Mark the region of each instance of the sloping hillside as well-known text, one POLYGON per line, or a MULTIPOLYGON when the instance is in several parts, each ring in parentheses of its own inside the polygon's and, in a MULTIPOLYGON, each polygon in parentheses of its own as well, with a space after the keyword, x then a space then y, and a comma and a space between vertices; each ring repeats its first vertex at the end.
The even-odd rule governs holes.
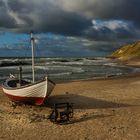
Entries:
POLYGON ((136 42, 132 44, 130 44, 123 46, 112 54, 111 56, 112 58, 116 58, 120 60, 129 60, 138 59, 136 60, 140 59, 140 41, 139 41, 137 42, 136 42))

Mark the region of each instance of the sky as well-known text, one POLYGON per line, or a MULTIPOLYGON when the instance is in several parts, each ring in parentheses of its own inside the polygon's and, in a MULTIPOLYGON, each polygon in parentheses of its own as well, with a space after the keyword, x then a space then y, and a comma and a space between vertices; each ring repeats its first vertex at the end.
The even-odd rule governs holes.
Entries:
POLYGON ((41 53, 45 56, 103 56, 107 55, 113 51, 121 45, 126 43, 135 41, 140 39, 140 18, 139 14, 140 0, 116 0, 118 1, 110 0, 0 0, 0 56, 16 56, 17 52, 20 56, 24 54, 22 50, 24 50, 29 41, 29 32, 33 29, 36 34, 37 38, 37 46, 42 49, 41 53), (7 51, 11 49, 11 52, 7 51))

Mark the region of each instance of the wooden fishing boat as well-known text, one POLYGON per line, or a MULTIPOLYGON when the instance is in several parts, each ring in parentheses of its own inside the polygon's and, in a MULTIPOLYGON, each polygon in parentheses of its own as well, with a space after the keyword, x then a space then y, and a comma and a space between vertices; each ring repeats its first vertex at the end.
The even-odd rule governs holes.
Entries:
POLYGON ((55 85, 55 83, 47 78, 46 76, 43 80, 35 82, 34 67, 34 40, 33 35, 31 32, 31 37, 32 55, 32 82, 28 80, 22 79, 22 70, 20 66, 20 72, 18 81, 17 79, 13 77, 8 79, 2 84, 2 88, 4 92, 8 97, 11 101, 18 102, 31 103, 36 105, 40 105, 43 104, 44 100, 50 95, 55 85))
POLYGON ((19 80, 13 79, 8 79, 3 83, 2 87, 4 92, 8 97, 11 101, 18 102, 32 103, 33 104, 39 105, 43 104, 44 100, 49 96, 52 91, 55 84, 56 83, 54 83, 46 78, 46 79, 43 80, 38 82, 32 83, 29 82, 25 80, 22 80, 21 85, 23 86, 19 86, 19 80))

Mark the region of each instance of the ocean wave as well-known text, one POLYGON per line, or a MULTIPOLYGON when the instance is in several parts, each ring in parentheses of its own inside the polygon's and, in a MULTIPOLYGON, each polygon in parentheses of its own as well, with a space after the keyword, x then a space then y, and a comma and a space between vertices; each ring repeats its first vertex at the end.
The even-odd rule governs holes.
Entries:
POLYGON ((4 66, 6 67, 0 67, 0 70, 18 70, 18 67, 14 66, 9 66, 11 67, 7 66, 4 66))
POLYGON ((65 71, 69 71, 73 73, 82 73, 86 71, 84 69, 80 67, 68 66, 49 66, 44 68, 40 67, 36 67, 38 68, 46 70, 53 70, 51 71, 55 70, 57 73, 57 70, 65 71))
MULTIPOLYGON (((130 73, 135 73, 140 72, 140 68, 134 68, 127 66, 121 65, 117 65, 119 64, 115 63, 109 59, 105 58, 37 58, 35 61, 35 74, 36 80, 40 79, 47 75, 54 80, 61 80, 65 79, 67 80, 86 79, 96 79, 101 78, 110 77, 118 75, 122 75, 130 73)), ((1 64, 4 66, 0 66, 0 81, 8 77, 10 73, 14 74, 18 77, 18 66, 20 66, 16 63, 23 62, 23 77, 27 78, 28 79, 32 79, 32 73, 31 58, 22 58, 18 59, 16 58, 12 59, 8 58, 2 59, 1 57, 0 61, 0 65, 1 64)))
POLYGON ((8 61, 5 60, 0 62, 0 67, 13 66, 27 65, 29 65, 29 63, 28 62, 24 62, 16 60, 8 61))
POLYGON ((85 63, 81 62, 74 61, 72 62, 62 63, 65 65, 83 65, 85 63))
POLYGON ((5 79, 9 78, 10 75, 6 75, 8 76, 0 76, 0 81, 2 81, 2 83, 5 79))
POLYGON ((102 64, 105 66, 106 66, 118 67, 118 64, 116 63, 110 62, 112 63, 108 63, 102 64))
POLYGON ((83 65, 83 62, 73 61, 53 61, 49 63, 46 64, 56 64, 59 65, 57 64, 62 65, 83 65))
POLYGON ((49 68, 44 66, 35 66, 35 69, 46 70, 50 69, 49 68))
POLYGON ((49 74, 49 76, 54 76, 52 77, 56 76, 54 77, 58 76, 71 75, 73 73, 71 72, 63 72, 65 73, 61 73, 49 74))
POLYGON ((135 73, 140 72, 140 68, 132 68, 133 72, 135 73))

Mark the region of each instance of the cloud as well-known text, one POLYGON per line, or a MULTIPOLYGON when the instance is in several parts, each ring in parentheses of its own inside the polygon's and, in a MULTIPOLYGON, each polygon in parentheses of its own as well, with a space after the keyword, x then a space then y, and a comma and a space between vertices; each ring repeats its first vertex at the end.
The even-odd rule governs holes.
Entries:
MULTIPOLYGON (((118 44, 116 46, 116 42, 114 45, 112 42, 100 41, 99 42, 97 41, 90 40, 83 38, 78 37, 66 36, 58 35, 50 33, 37 33, 35 36, 36 39, 38 39, 37 43, 35 43, 35 54, 36 56, 47 57, 72 57, 76 57, 99 56, 105 56, 111 54, 111 53, 118 44)), ((31 55, 31 50, 29 36, 28 34, 18 33, 8 33, 8 32, 0 35, 0 41, 1 39, 0 46, 0 56, 7 57, 19 57, 17 56, 24 57, 30 57, 31 55)))
POLYGON ((139 13, 139 11, 140 1, 138 0, 118 0, 114 2, 114 0, 80 0, 76 1, 74 0, 68 1, 70 0, 50 0, 51 2, 56 4, 61 7, 67 11, 73 11, 82 15, 84 15, 92 19, 93 18, 109 19, 124 19, 129 20, 140 21, 138 13, 139 13))
POLYGON ((101 29, 101 28, 105 27, 111 30, 115 30, 121 28, 128 30, 129 30, 129 27, 132 26, 131 22, 119 20, 92 20, 93 26, 93 28, 97 29, 101 29))
POLYGON ((106 41, 104 40, 113 41, 117 41, 126 40, 124 39, 129 40, 135 39, 139 36, 139 32, 137 32, 137 28, 136 30, 134 26, 131 22, 120 20, 92 20, 93 26, 89 28, 84 31, 83 34, 84 35, 89 38, 96 40, 101 40, 106 41))
POLYGON ((0 3, 0 20, 1 18, 0 23, 0 27, 10 28, 15 27, 17 27, 15 25, 15 21, 14 20, 9 14, 7 10, 4 2, 2 0, 0 3))
POLYGON ((50 32, 67 35, 74 36, 84 36, 89 37, 94 40, 106 40, 104 39, 112 40, 116 40, 122 38, 135 38, 139 36, 140 28, 139 8, 140 4, 140 0, 118 0, 114 2, 114 0, 76 0, 78 1, 72 0, 15 0, 0 0, 0 20, 0 29, 4 29, 17 31, 22 32, 28 32, 32 29, 38 32, 50 32))
MULTIPOLYGON (((3 0, 3 7, 6 9, 4 9, 7 13, 6 17, 9 18, 10 18, 14 21, 13 22, 12 26, 9 26, 9 28, 14 29, 18 31, 28 31, 32 29, 39 32, 49 32, 60 33, 70 35, 79 35, 81 31, 91 25, 91 21, 88 19, 82 16, 77 14, 78 13, 64 11, 64 10, 56 6, 48 1, 44 0, 37 1, 35 0, 29 0, 31 1, 25 0, 20 0, 22 1, 14 0, 3 0)), ((1 26, 1 27, 5 28, 5 21, 2 25, 0 22, 1 26)))

